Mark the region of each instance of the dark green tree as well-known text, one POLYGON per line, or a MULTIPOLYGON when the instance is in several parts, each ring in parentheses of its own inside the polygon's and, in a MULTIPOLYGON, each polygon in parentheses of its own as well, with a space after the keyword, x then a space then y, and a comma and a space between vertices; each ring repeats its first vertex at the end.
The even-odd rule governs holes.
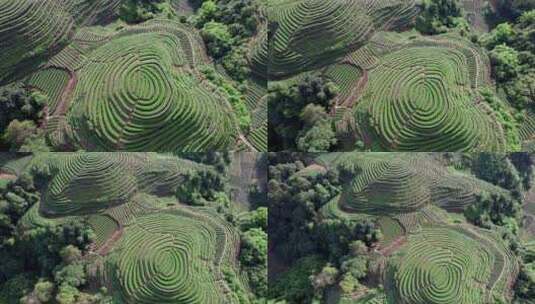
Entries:
POLYGON ((301 114, 301 119, 304 125, 297 140, 297 147, 299 151, 308 152, 324 152, 330 150, 331 146, 335 145, 337 141, 333 126, 329 117, 322 106, 312 104, 308 104, 303 110, 301 114))
POLYGON ((475 155, 472 161, 472 172, 479 178, 499 186, 505 189, 516 192, 514 194, 518 197, 521 190, 521 180, 518 171, 511 161, 504 154, 483 152, 475 155))
POLYGON ((461 7, 458 0, 424 0, 421 5, 422 7, 422 12, 416 19, 416 29, 421 32, 427 34, 438 34, 446 32, 449 28, 453 28, 459 25, 461 21, 461 7))
MULTIPOLYGON (((333 99, 338 94, 338 89, 334 83, 321 76, 316 75, 314 76, 308 76, 300 83, 289 86, 283 83, 279 83, 270 85, 268 97, 269 118, 268 133, 270 143, 270 147, 273 151, 292 149, 296 151, 297 137, 306 135, 305 124, 304 119, 310 116, 317 116, 318 113, 317 108, 309 108, 309 114, 303 112, 306 107, 311 104, 322 107, 324 113, 329 112, 332 106, 333 99)), ((308 151, 309 145, 305 143, 316 141, 318 146, 323 149, 326 146, 330 146, 333 141, 332 136, 332 130, 328 130, 330 125, 323 121, 328 118, 324 118, 318 127, 316 127, 307 137, 311 140, 302 140, 302 148, 308 151), (318 142, 318 138, 323 139, 318 142)), ((308 127, 310 129, 315 128, 316 124, 308 127)))

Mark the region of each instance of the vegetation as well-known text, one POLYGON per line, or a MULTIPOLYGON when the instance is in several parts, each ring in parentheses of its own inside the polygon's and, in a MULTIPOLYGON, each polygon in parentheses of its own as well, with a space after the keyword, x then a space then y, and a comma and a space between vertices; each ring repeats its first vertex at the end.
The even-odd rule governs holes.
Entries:
POLYGON ((500 275, 505 272, 515 271, 516 266, 514 261, 510 256, 501 264, 490 263, 507 255, 507 250, 501 246, 493 246, 492 239, 479 238, 466 233, 446 228, 429 228, 414 236, 409 237, 409 245, 401 251, 396 259, 389 261, 388 272, 394 288, 391 292, 403 301, 418 303, 436 303, 458 301, 462 303, 486 303, 495 296, 503 300, 503 295, 499 290, 506 288, 507 276, 500 275), (490 285, 489 290, 496 294, 488 294, 485 289, 478 288, 479 281, 490 285), (447 247, 440 246, 447 243, 447 247))
POLYGON ((458 0, 425 0, 422 4, 422 11, 416 20, 416 29, 425 34, 438 34, 446 32, 451 28, 458 27, 462 25, 467 27, 466 21, 462 17, 460 4, 458 0))
POLYGON ((312 76, 305 78, 302 82, 289 86, 282 84, 273 84, 268 90, 269 116, 269 128, 270 148, 275 151, 297 149, 304 152, 313 152, 328 151, 336 142, 331 124, 326 117, 332 106, 332 101, 337 93, 337 88, 334 83, 322 77, 312 76))
POLYGON ((260 228, 252 228, 245 231, 242 236, 242 241, 240 253, 240 261, 247 270, 247 274, 251 286, 259 296, 265 297, 268 289, 267 274, 267 236, 266 231, 260 228))
POLYGON ((534 21, 531 1, 488 1, 487 7, 480 1, 438 0, 412 1, 296 1, 274 0, 267 2, 265 9, 268 15, 267 38, 255 47, 252 60, 256 65, 267 68, 270 79, 270 91, 283 92, 300 83, 308 77, 321 77, 338 85, 337 95, 332 98, 330 108, 320 115, 319 110, 315 110, 314 123, 300 128, 295 115, 287 120, 279 113, 285 109, 285 102, 270 94, 269 138, 276 150, 325 151, 487 151, 500 152, 529 150, 534 146, 532 138, 535 127, 534 111, 531 107, 531 94, 533 51, 531 35, 534 21))
MULTIPOLYGON (((81 259, 82 253, 86 253, 94 237, 92 230, 83 223, 69 221, 56 226, 32 227, 22 230, 16 228, 32 207, 38 204, 40 195, 34 183, 33 175, 25 174, 10 183, 2 191, 0 202, 2 206, 0 216, 2 222, 0 254, 7 263, 2 264, 1 270, 0 283, 3 287, 0 295, 9 303, 29 303, 38 300, 43 302, 50 301, 54 296, 59 303, 75 303, 82 298, 86 298, 91 303, 96 303, 97 299, 103 299, 105 295, 98 293, 91 295, 78 291, 86 285, 84 263, 81 259)), ((39 175, 38 171, 33 173, 39 175)))
MULTIPOLYGON (((217 229, 225 229, 216 222, 213 223, 214 227, 210 227, 208 223, 171 213, 156 213, 143 216, 136 219, 137 225, 126 228, 126 236, 117 246, 117 251, 111 253, 107 261, 110 270, 116 269, 117 276, 113 281, 118 283, 123 298, 128 302, 149 303, 156 297, 163 302, 171 303, 180 299, 194 303, 203 303, 218 302, 218 298, 222 295, 215 284, 215 277, 222 269, 216 268, 213 272, 206 268, 208 264, 202 263, 200 259, 192 259, 191 256, 200 256, 212 259, 225 258, 230 259, 215 263, 220 267, 230 262, 234 253, 224 251, 232 249, 230 244, 219 243, 225 240, 217 238, 217 229), (139 288, 148 281, 142 278, 147 278, 152 288, 139 288), (217 248, 223 248, 223 252, 218 253, 217 248), (172 235, 174 240, 169 240, 172 235), (148 245, 150 250, 145 250, 148 245), (142 227, 149 228, 146 231, 142 227), (187 268, 181 266, 187 264, 187 268), (188 285, 184 286, 185 281, 188 285)), ((229 241, 234 238, 228 230, 229 241)), ((227 297, 232 298, 232 294, 227 297)))
POLYGON ((200 163, 170 155, 151 153, 40 153, 26 156, 24 163, 17 157, 0 166, 1 173, 18 167, 17 178, 3 185, 0 194, 0 256, 5 262, 0 265, 0 299, 7 303, 154 303, 154 298, 163 303, 183 301, 190 303, 253 303, 262 299, 267 294, 267 209, 239 210, 229 198, 227 167, 234 157, 226 153, 190 154, 187 158, 204 162, 200 163), (189 193, 195 193, 202 198, 203 208, 182 199, 189 193))
POLYGON ((363 254, 368 252, 368 247, 372 246, 382 238, 381 232, 375 223, 365 220, 353 221, 340 218, 324 218, 320 215, 325 205, 340 193, 342 180, 335 169, 324 173, 313 166, 309 167, 304 166, 309 160, 293 154, 273 153, 270 158, 269 178, 270 222, 269 228, 270 241, 273 245, 272 253, 278 262, 292 266, 290 270, 277 278, 269 292, 270 297, 279 300, 283 299, 294 303, 313 300, 321 300, 329 288, 339 282, 350 293, 358 288, 358 279, 363 279, 367 274, 367 259, 363 254))
POLYGON ((253 58, 264 66, 269 66, 268 72, 269 76, 277 78, 294 74, 331 63, 341 56, 357 49, 368 41, 375 32, 397 28, 409 24, 418 11, 415 0, 376 1, 371 2, 361 1, 324 1, 320 0, 306 1, 296 1, 280 0, 278 1, 267 1, 268 28, 270 32, 268 35, 271 45, 267 56, 267 39, 263 42, 265 46, 256 48, 253 58), (366 5, 366 9, 361 8, 366 5))
MULTIPOLYGON (((290 303, 430 303, 527 303, 533 285, 531 278, 534 253, 521 241, 523 193, 532 186, 524 187, 516 166, 530 165, 529 153, 502 154, 482 153, 478 154, 400 153, 324 153, 320 154, 272 153, 270 158, 269 193, 273 206, 270 210, 270 258, 274 265, 270 274, 273 281, 269 291, 269 298, 275 301, 290 303), (313 185, 320 184, 314 179, 332 175, 336 190, 318 201, 305 199, 319 194, 313 185)), ((523 174, 531 175, 526 167, 523 174)))
POLYGON ((153 18, 155 14, 161 12, 162 8, 160 4, 164 3, 164 0, 123 0, 119 12, 120 18, 126 22, 131 23, 139 23, 153 18))
POLYGON ((13 0, 8 0, 0 2, 0 40, 10 42, 2 45, 0 55, 0 85, 8 84, 25 76, 30 71, 35 71, 46 59, 55 54, 70 41, 73 33, 74 21, 68 9, 70 5, 66 6, 55 0, 47 0, 36 3, 30 0, 17 1, 13 0))
POLYGON ((194 75, 173 70, 173 65, 190 65, 194 67, 195 58, 200 55, 190 48, 189 43, 195 38, 187 38, 173 33, 178 25, 171 24, 162 25, 169 30, 169 36, 162 36, 156 32, 162 27, 154 23, 153 32, 125 35, 95 50, 92 54, 92 58, 101 58, 98 64, 90 62, 82 68, 80 78, 74 94, 75 107, 81 110, 70 112, 67 118, 76 129, 78 143, 81 147, 95 145, 102 150, 120 149, 124 150, 197 151, 209 149, 220 149, 231 146, 236 129, 231 115, 220 115, 232 110, 214 96, 209 94, 207 90, 194 75), (136 52, 139 60, 132 62, 132 58, 123 54, 136 52), (115 87, 108 87, 107 83, 116 77, 118 82, 115 87), (173 45, 183 45, 178 49, 169 48, 173 45), (158 57, 157 64, 148 64, 158 57), (171 138, 167 135, 171 133, 176 134, 171 138), (108 71, 103 76, 101 71, 108 71), (181 52, 177 57, 176 52, 181 52))
POLYGON ((527 0, 499 0, 495 3, 497 4, 497 8, 495 12, 497 18, 503 19, 507 19, 511 20, 516 18, 520 16, 524 12, 535 9, 535 2, 527 0))
POLYGON ((384 59, 396 64, 397 68, 394 72, 387 66, 379 66, 370 73, 368 85, 355 109, 355 121, 363 134, 376 140, 374 144, 385 150, 410 151, 444 151, 477 150, 496 151, 505 150, 504 135, 494 128, 495 120, 487 114, 488 110, 475 103, 470 96, 461 91, 480 88, 485 85, 487 70, 481 55, 473 56, 479 51, 473 46, 465 42, 448 47, 445 42, 431 43, 421 41, 424 45, 430 43, 430 48, 414 43, 415 47, 408 47, 400 51, 387 55, 384 59), (459 53, 472 55, 464 58, 470 64, 460 66, 457 60, 459 53), (460 78, 465 83, 458 87, 460 78), (434 77, 426 77, 427 73, 434 75, 434 77), (434 96, 430 100, 424 96, 434 96), (405 123, 408 118, 411 123, 405 123), (416 70, 425 71, 421 73, 416 70))
POLYGON ((16 151, 75 151, 80 149, 94 151, 144 151, 181 152, 219 150, 267 150, 267 111, 264 100, 266 83, 258 80, 250 73, 248 46, 255 37, 261 19, 257 1, 229 0, 207 1, 173 0, 81 0, 66 4, 59 0, 48 0, 38 4, 28 1, 9 1, 2 3, 1 10, 0 37, 9 43, 2 50, 4 66, 0 67, 0 85, 12 85, 20 81, 30 94, 40 94, 45 112, 34 125, 17 117, 6 136, 8 123, 0 128, 1 145, 16 151), (4 142, 10 139, 14 144, 4 142))
POLYGON ((506 99, 518 112, 516 119, 520 126, 520 134, 523 141, 527 140, 531 133, 532 100, 531 91, 533 68, 533 54, 535 47, 530 36, 535 24, 535 5, 529 1, 498 1, 498 7, 494 14, 490 16, 500 22, 491 32, 482 36, 481 43, 489 51, 492 67, 493 76, 497 81, 498 90, 502 92, 506 99))
POLYGON ((277 278, 269 289, 270 297, 284 299, 290 302, 295 303, 312 302, 313 294, 309 291, 313 288, 310 277, 320 272, 321 268, 324 263, 319 256, 307 256, 296 261, 293 265, 291 269, 283 273, 277 278))
POLYGON ((212 69, 205 69, 202 71, 208 79, 213 83, 222 89, 227 96, 229 101, 233 108, 237 117, 240 128, 245 131, 249 130, 251 126, 252 120, 250 112, 245 103, 243 95, 227 81, 223 77, 219 75, 212 69))
POLYGON ((44 114, 44 108, 47 102, 46 97, 38 93, 30 91, 21 87, 13 86, 15 87, 5 87, 0 89, 0 134, 3 134, 3 138, 0 139, 0 146, 16 151, 21 150, 22 146, 27 145, 37 137, 38 133, 37 126, 43 118, 44 114))
POLYGON ((476 203, 468 208, 465 213, 467 219, 477 225, 490 229, 493 224, 502 226, 507 225, 512 232, 516 233, 518 229, 516 220, 521 218, 520 203, 519 201, 512 199, 503 195, 489 195, 485 193, 476 198, 476 203))

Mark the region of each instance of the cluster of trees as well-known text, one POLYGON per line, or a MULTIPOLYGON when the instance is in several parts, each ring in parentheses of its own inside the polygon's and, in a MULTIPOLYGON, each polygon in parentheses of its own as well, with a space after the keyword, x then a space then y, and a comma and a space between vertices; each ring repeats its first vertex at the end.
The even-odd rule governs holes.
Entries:
POLYGON ((70 304, 78 303, 93 304, 109 302, 112 299, 106 295, 107 291, 105 287, 101 288, 99 292, 92 294, 81 291, 78 289, 86 287, 88 275, 86 262, 82 258, 82 251, 77 247, 73 245, 67 245, 58 252, 62 260, 54 269, 53 274, 53 278, 39 278, 32 290, 21 298, 20 303, 28 304, 41 303, 53 303, 53 300, 61 304, 70 304))
POLYGON ((522 253, 522 259, 520 262, 520 270, 514 287, 515 295, 517 302, 515 303, 531 303, 530 301, 535 298, 535 252, 533 249, 529 250, 529 249, 522 253))
POLYGON ((364 288, 359 280, 364 279, 368 274, 369 262, 370 258, 368 253, 369 249, 364 242, 358 240, 350 243, 348 253, 339 259, 340 269, 328 263, 320 272, 310 278, 315 293, 313 298, 322 299, 325 289, 337 283, 342 298, 347 295, 350 295, 364 288))
POLYGON ((307 77, 299 83, 291 85, 282 82, 271 84, 268 89, 269 124, 268 128, 270 147, 274 150, 296 150, 306 152, 312 152, 329 151, 337 142, 333 124, 328 114, 333 105, 333 100, 338 92, 337 86, 331 81, 320 75, 312 75, 307 77))
POLYGON ((480 178, 508 190, 510 193, 492 193, 484 192, 477 196, 475 204, 465 209, 465 215, 468 220, 476 225, 489 229, 497 230, 508 243, 510 248, 521 257, 520 261, 520 271, 514 286, 515 296, 515 303, 529 303, 535 296, 535 251, 522 245, 518 236, 523 214, 522 209, 523 192, 531 188, 533 180, 533 160, 529 153, 512 153, 508 154, 490 153, 479 153, 474 155, 468 165, 473 173, 480 178))
POLYGON ((128 23, 140 23, 147 20, 154 18, 158 14, 164 12, 169 15, 173 15, 173 11, 170 7, 166 0, 123 0, 121 6, 119 10, 119 18, 128 23))
POLYGON ((513 116, 504 102, 498 97, 494 91, 488 88, 478 90, 484 100, 494 111, 496 120, 498 121, 503 128, 507 146, 508 151, 521 151, 521 140, 519 134, 517 123, 519 119, 523 119, 522 113, 518 113, 513 116))
POLYGON ((323 170, 305 165, 309 162, 307 156, 297 153, 271 153, 270 158, 268 199, 270 203, 269 230, 272 254, 279 263, 292 265, 291 270, 275 280, 269 292, 269 297, 278 300, 284 300, 294 303, 306 303, 323 299, 328 289, 335 287, 344 295, 353 293, 364 287, 359 282, 368 275, 370 262, 369 255, 370 247, 383 237, 374 222, 366 220, 333 219, 321 217, 320 208, 340 193, 342 185, 340 175, 336 169, 323 170))
POLYGON ((512 196, 517 199, 521 199, 521 193, 530 189, 533 183, 534 169, 535 162, 530 153, 522 152, 508 153, 510 154, 481 152, 472 156, 470 160, 465 160, 466 164, 477 177, 510 191, 512 196))
POLYGON ((268 289, 267 274, 267 249, 268 237, 267 233, 268 215, 268 211, 266 207, 261 207, 253 211, 249 212, 248 216, 242 221, 240 226, 241 230, 241 239, 240 262, 247 275, 249 283, 254 292, 259 298, 266 298, 268 289))
POLYGON ((0 260, 0 284, 1 288, 0 299, 7 303, 56 303, 63 304, 86 303, 99 303, 105 298, 104 293, 90 294, 80 291, 85 288, 87 275, 85 264, 82 257, 94 237, 93 231, 84 222, 70 222, 63 224, 20 229, 19 221, 30 208, 39 201, 38 185, 31 174, 23 174, 17 180, 10 182, 0 190, 0 260))
POLYGON ((534 160, 529 153, 512 153, 508 156, 515 168, 516 168, 522 182, 523 189, 527 190, 531 188, 533 182, 534 170, 534 164, 535 166, 534 160))
POLYGON ((314 236, 314 230, 319 209, 341 191, 336 171, 320 172, 306 175, 297 173, 304 169, 305 165, 302 160, 298 159, 288 162, 277 163, 272 159, 278 157, 271 152, 270 159, 268 189, 268 200, 270 204, 270 222, 269 229, 270 241, 277 245, 276 250, 280 251, 281 255, 287 257, 290 261, 317 252, 320 245, 314 236))
POLYGON ((217 172, 224 174, 227 170, 232 160, 231 153, 227 151, 222 152, 210 151, 201 153, 179 152, 174 153, 179 157, 190 160, 200 163, 212 166, 216 169, 217 172))
POLYGON ((39 200, 39 196, 36 190, 31 176, 24 174, 14 182, 12 181, 7 183, 4 188, 0 189, 0 236, 3 240, 0 244, 0 248, 7 246, 14 245, 16 235, 16 228, 18 221, 25 213, 29 208, 39 200))
POLYGON ((47 97, 37 92, 33 92, 17 84, 12 86, 0 87, 0 148, 7 150, 24 152, 35 151, 48 151, 43 134, 38 128, 39 122, 43 119, 45 106, 47 101, 47 97))
POLYGON ((178 185, 176 190, 175 195, 180 202, 183 203, 196 206, 203 206, 208 204, 216 200, 218 204, 228 208, 229 204, 228 198, 225 193, 227 189, 224 175, 212 169, 207 169, 205 170, 198 170, 190 172, 184 176, 183 182, 178 185))
POLYGON ((476 196, 476 202, 465 210, 465 215, 468 220, 476 225, 489 229, 491 229, 494 225, 503 226, 509 231, 514 234, 517 234, 519 225, 518 224, 522 214, 521 204, 520 200, 514 198, 508 195, 501 193, 491 193, 483 192, 476 196))
MULTIPOLYGON (((496 79, 499 90, 503 91, 509 102, 517 109, 521 111, 528 107, 533 108, 533 102, 535 95, 535 2, 530 5, 526 4, 531 10, 527 10, 520 14, 521 10, 517 11, 514 4, 509 3, 508 7, 514 11, 506 14, 509 18, 515 18, 498 25, 488 34, 481 37, 480 43, 490 51, 489 55, 491 60, 493 76, 496 79)), ((522 5, 526 2, 512 1, 518 5, 522 5)))
MULTIPOLYGON (((240 128, 244 131, 248 131, 251 125, 252 120, 250 112, 246 105, 245 100, 243 96, 241 91, 237 89, 228 81, 224 77, 217 73, 213 68, 209 67, 203 67, 202 71, 208 80, 222 90, 222 91, 227 97, 237 117, 240 128)), ((239 88, 245 91, 246 87, 242 84, 239 88)))
POLYGON ((200 7, 197 11, 196 15, 190 20, 197 28, 201 29, 201 34, 207 46, 207 50, 212 57, 222 64, 231 76, 238 81, 244 81, 248 76, 250 72, 246 55, 248 52, 247 44, 249 40, 256 32, 259 21, 257 12, 258 10, 258 4, 253 0, 201 0, 200 7))
POLYGON ((468 23, 462 16, 462 11, 461 6, 458 0, 424 0, 421 4, 422 11, 416 19, 416 23, 415 25, 416 29, 422 33, 431 35, 444 33, 454 28, 457 28, 466 31, 468 28, 468 23))
POLYGON ((535 1, 531 0, 496 0, 494 2, 496 6, 496 10, 489 10, 488 14, 492 17, 496 19, 504 21, 507 20, 513 20, 517 18, 524 12, 535 9, 535 1))
POLYGON ((520 175, 517 167, 524 172, 528 172, 531 171, 532 162, 530 156, 528 155, 521 155, 525 153, 513 153, 510 160, 507 154, 482 152, 477 154, 472 158, 471 169, 475 176, 510 191, 513 196, 518 199, 520 198, 522 190, 528 190, 531 185, 531 174, 524 173, 524 182, 520 175), (511 159, 515 159, 516 167, 511 159), (525 181, 526 178, 530 181, 525 181))
POLYGON ((523 198, 522 193, 530 189, 532 184, 533 176, 533 161, 529 153, 513 153, 509 154, 489 153, 478 153, 472 160, 470 167, 472 171, 477 177, 510 191, 507 193, 494 193, 490 194, 485 191, 476 197, 476 203, 465 210, 465 216, 471 222, 479 226, 489 229, 495 229, 499 230, 504 240, 506 240, 513 251, 518 251, 520 244, 518 237, 519 228, 521 224, 523 198))
POLYGON ((270 299, 276 299, 282 303, 311 303, 314 297, 314 293, 310 291, 313 289, 311 280, 314 276, 322 271, 322 268, 325 263, 324 259, 318 255, 310 255, 299 259, 294 262, 289 270, 281 274, 270 281, 269 296, 270 299))

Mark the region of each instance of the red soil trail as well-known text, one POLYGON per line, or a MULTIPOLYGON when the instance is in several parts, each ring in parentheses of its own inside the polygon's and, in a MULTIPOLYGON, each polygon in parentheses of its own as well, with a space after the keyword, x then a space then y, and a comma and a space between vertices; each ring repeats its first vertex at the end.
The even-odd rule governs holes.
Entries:
POLYGON ((106 256, 113 247, 113 246, 121 237, 123 233, 123 227, 121 227, 116 231, 112 234, 112 235, 97 252, 98 254, 102 256, 106 256))
POLYGON ((62 94, 61 99, 59 103, 56 108, 52 114, 52 115, 56 116, 60 116, 65 114, 66 113, 68 109, 70 104, 70 100, 72 96, 72 93, 77 83, 77 79, 76 74, 72 71, 66 71, 69 73, 70 77, 69 81, 62 94))
POLYGON ((325 166, 315 163, 304 168, 302 171, 308 172, 312 171, 313 172, 318 172, 325 173, 327 170, 325 166))
POLYGON ((350 95, 342 102, 342 106, 352 109, 354 105, 362 93, 368 82, 368 71, 364 69, 363 74, 363 75, 359 80, 357 84, 352 90, 350 95))
POLYGON ((7 179, 12 180, 17 179, 17 176, 12 174, 4 173, 0 173, 0 179, 7 179))
POLYGON ((46 129, 48 121, 49 113, 49 108, 47 104, 45 104, 45 106, 43 108, 43 113, 44 113, 43 117, 39 123, 39 128, 44 129, 46 129))
POLYGON ((383 248, 382 248, 378 251, 384 256, 389 256, 394 252, 397 250, 407 242, 407 240, 406 236, 402 236, 397 238, 393 241, 387 246, 383 248))

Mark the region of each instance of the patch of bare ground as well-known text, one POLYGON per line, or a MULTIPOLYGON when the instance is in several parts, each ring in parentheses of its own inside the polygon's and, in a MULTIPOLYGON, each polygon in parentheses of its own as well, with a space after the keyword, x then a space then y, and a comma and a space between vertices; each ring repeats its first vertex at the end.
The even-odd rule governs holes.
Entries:
POLYGON ((379 253, 383 255, 384 256, 389 256, 396 251, 407 242, 407 237, 405 236, 400 236, 395 239, 390 243, 386 246, 381 248, 378 248, 379 253))
POLYGON ((57 106, 52 115, 57 116, 65 115, 68 109, 69 109, 71 97, 75 87, 77 83, 77 79, 76 74, 72 71, 67 70, 70 76, 69 81, 67 85, 64 89, 62 93, 60 101, 57 106))
POLYGON ((300 171, 300 174, 305 174, 311 172, 327 173, 327 169, 323 166, 319 164, 312 164, 300 171))
POLYGON ((5 173, 1 173, 0 171, 0 179, 6 179, 13 180, 17 179, 17 176, 12 174, 5 173))
POLYGON ((356 86, 354 87, 349 95, 341 104, 343 106, 351 109, 359 98, 364 90, 368 82, 368 72, 367 70, 363 70, 363 75, 359 80, 356 86))
POLYGON ((98 249, 97 253, 102 256, 104 256, 108 254, 111 249, 112 249, 114 244, 120 239, 123 233, 124 229, 121 225, 118 230, 116 230, 108 240, 104 243, 102 247, 98 249))

